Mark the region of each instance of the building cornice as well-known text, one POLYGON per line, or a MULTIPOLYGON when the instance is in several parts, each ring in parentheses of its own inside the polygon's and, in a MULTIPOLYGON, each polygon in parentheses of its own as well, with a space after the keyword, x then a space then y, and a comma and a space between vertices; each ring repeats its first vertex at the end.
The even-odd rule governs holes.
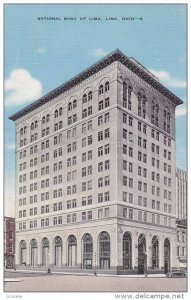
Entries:
POLYGON ((9 117, 9 119, 15 121, 28 113, 50 101, 59 96, 65 92, 103 69, 112 63, 117 61, 122 63, 124 65, 130 70, 137 75, 143 80, 150 85, 156 90, 166 97, 176 105, 182 104, 184 102, 176 96, 161 84, 157 80, 153 75, 142 66, 138 63, 137 63, 131 58, 129 58, 125 55, 119 50, 117 49, 96 63, 74 77, 70 80, 63 84, 58 87, 26 107, 9 117))

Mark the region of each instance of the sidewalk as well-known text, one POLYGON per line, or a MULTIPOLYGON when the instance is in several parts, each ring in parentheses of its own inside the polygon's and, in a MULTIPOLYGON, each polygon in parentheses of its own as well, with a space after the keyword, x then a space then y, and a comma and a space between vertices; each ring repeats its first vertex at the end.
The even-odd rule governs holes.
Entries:
POLYGON ((33 271, 35 270, 4 270, 11 273, 21 273, 26 274, 36 274, 40 275, 40 274, 48 276, 55 275, 66 275, 85 276, 104 277, 116 277, 121 278, 119 277, 134 278, 148 278, 146 277, 153 278, 166 278, 166 275, 164 274, 149 274, 146 276, 143 274, 126 274, 122 275, 116 274, 101 274, 99 273, 95 275, 94 274, 93 272, 89 273, 79 273, 59 271, 51 271, 51 274, 47 274, 47 272, 45 271, 37 270, 33 271))

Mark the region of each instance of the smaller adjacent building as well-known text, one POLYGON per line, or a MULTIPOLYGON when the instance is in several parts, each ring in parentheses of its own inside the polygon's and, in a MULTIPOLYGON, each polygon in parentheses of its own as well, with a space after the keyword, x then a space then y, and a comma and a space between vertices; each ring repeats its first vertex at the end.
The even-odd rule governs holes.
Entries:
POLYGON ((4 217, 4 267, 10 269, 15 267, 15 218, 9 217, 4 217))
POLYGON ((177 226, 177 256, 178 264, 179 268, 187 268, 187 173, 186 171, 179 168, 177 168, 176 171, 176 212, 177 218, 176 222, 177 226))
POLYGON ((187 173, 186 171, 179 168, 176 168, 176 211, 177 219, 179 220, 186 219, 187 217, 187 173))
POLYGON ((177 252, 178 264, 179 268, 187 268, 187 220, 185 219, 179 219, 176 221, 177 225, 177 252))

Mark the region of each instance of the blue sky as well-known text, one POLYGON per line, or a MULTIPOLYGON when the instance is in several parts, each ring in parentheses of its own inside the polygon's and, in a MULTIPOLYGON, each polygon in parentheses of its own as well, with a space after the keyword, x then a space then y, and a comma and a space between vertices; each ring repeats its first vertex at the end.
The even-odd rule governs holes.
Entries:
POLYGON ((186 122, 186 58, 187 54, 186 37, 186 5, 173 5, 163 4, 151 5, 147 4, 139 5, 126 4, 122 5, 113 4, 105 5, 96 4, 92 5, 21 5, 10 5, 5 6, 4 15, 5 20, 4 33, 4 41, 5 57, 4 61, 5 95, 4 109, 5 119, 5 213, 14 216, 14 160, 15 142, 14 137, 15 131, 14 122, 7 120, 9 116, 80 72, 113 50, 118 48, 128 56, 133 57, 148 69, 155 73, 163 84, 184 101, 184 105, 177 108, 176 122, 177 152, 177 166, 184 169, 187 167, 186 156, 187 143, 186 122), (56 21, 38 20, 37 17, 56 17, 62 19, 56 21), (142 17, 144 20, 125 21, 121 19, 125 17, 142 17), (106 17, 117 17, 117 21, 106 21, 106 17), (64 17, 72 17, 78 19, 74 21, 64 20, 64 17), (100 17, 102 21, 88 20, 95 17, 100 17), (87 18, 82 21, 82 17, 87 18))

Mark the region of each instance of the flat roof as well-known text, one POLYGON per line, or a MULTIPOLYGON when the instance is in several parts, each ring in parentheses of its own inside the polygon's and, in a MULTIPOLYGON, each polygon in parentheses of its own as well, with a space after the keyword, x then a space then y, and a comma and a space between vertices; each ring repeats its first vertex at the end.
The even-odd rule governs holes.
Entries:
POLYGON ((120 62, 124 65, 130 70, 136 74, 147 83, 162 94, 172 101, 175 105, 179 105, 183 103, 183 101, 171 92, 158 81, 157 78, 144 67, 133 59, 129 58, 118 49, 115 50, 88 68, 63 84, 59 86, 37 100, 20 110, 16 113, 9 117, 9 119, 15 121, 30 112, 48 102, 65 92, 94 74, 103 69, 112 63, 116 61, 120 62))

